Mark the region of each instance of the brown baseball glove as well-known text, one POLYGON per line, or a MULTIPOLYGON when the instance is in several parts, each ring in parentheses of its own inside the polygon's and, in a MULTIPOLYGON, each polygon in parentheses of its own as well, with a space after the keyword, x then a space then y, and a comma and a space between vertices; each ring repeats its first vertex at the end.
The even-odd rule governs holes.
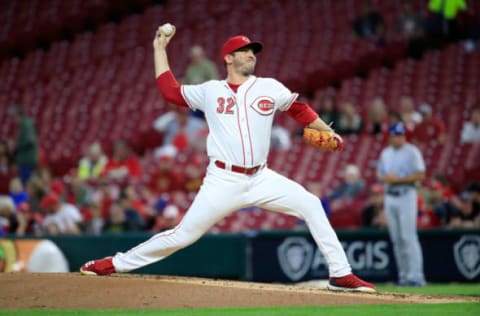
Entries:
POLYGON ((327 131, 321 131, 314 129, 309 128, 305 128, 303 136, 305 143, 319 149, 330 151, 339 151, 343 149, 343 141, 341 137, 337 134, 333 132, 327 131))

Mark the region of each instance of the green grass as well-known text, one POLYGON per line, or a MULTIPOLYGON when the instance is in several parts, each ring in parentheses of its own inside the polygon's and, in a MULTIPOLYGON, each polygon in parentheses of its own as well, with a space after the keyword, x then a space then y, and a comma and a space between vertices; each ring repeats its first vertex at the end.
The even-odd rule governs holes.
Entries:
POLYGON ((454 295, 471 296, 475 296, 480 297, 480 284, 457 284, 453 283, 451 284, 429 284, 424 287, 399 287, 394 285, 388 284, 377 284, 377 289, 381 292, 390 292, 411 293, 420 294, 443 295, 454 295))
POLYGON ((456 304, 427 304, 405 305, 382 305, 360 306, 343 306, 339 307, 333 306, 304 307, 288 308, 233 308, 211 309, 154 310, 101 310, 77 311, 33 310, 26 310, 10 312, 8 311, 0 311, 0 316, 6 315, 25 316, 58 316, 62 315, 75 316, 84 316, 88 315, 103 316, 131 316, 135 315, 146 316, 220 316, 295 316, 321 316, 325 315, 346 316, 370 316, 374 315, 389 316, 416 316, 420 315, 425 316, 448 316, 459 315, 463 316, 476 315, 480 315, 480 304, 470 303, 466 303, 456 304))

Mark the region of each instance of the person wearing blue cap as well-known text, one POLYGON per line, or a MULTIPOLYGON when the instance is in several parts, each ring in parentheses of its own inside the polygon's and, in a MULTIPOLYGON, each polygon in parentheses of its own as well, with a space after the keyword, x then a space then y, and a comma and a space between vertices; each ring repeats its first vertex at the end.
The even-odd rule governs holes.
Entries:
POLYGON ((423 257, 417 231, 417 215, 418 211, 417 198, 417 184, 425 178, 426 167, 423 156, 418 148, 405 140, 406 129, 404 123, 398 122, 391 125, 388 130, 389 136, 389 145, 381 153, 377 168, 377 177, 385 186, 385 199, 384 203, 389 233, 391 239, 398 272, 398 285, 407 286, 425 286, 425 279, 423 269, 423 257))

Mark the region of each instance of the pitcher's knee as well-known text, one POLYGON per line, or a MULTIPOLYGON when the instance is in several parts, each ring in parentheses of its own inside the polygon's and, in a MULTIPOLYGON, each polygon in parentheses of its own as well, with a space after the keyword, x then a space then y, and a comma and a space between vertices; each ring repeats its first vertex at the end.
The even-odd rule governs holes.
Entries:
POLYGON ((181 229, 176 230, 173 237, 176 241, 177 247, 182 248, 186 247, 192 244, 199 239, 202 235, 201 233, 192 231, 191 230, 183 229, 179 228, 181 229))
POLYGON ((308 194, 303 198, 302 196, 302 200, 299 206, 303 213, 307 214, 310 213, 317 213, 319 212, 324 213, 324 210, 322 205, 320 199, 312 194, 308 194))

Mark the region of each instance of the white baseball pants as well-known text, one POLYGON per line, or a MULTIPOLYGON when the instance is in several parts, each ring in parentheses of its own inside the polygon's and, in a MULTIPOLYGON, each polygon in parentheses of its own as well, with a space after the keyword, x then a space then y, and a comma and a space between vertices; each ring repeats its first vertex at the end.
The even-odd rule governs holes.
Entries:
POLYGON ((195 242, 216 223, 226 216, 239 209, 252 206, 297 216, 305 221, 308 226, 313 237, 327 261, 329 266, 329 273, 331 277, 340 277, 351 273, 351 268, 341 244, 338 239, 327 218, 319 198, 310 193, 297 183, 277 173, 266 167, 255 174, 250 176, 221 169, 210 163, 202 186, 182 221, 173 229, 159 233, 144 242, 124 253, 118 253, 112 258, 116 272, 127 272, 161 260, 175 252, 195 242))

